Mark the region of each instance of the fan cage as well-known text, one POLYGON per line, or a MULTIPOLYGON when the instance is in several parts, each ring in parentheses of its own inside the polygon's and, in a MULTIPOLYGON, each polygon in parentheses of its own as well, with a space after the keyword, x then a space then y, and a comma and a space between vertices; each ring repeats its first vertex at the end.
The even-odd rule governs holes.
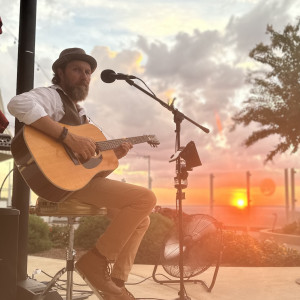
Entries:
MULTIPOLYGON (((220 223, 211 216, 203 214, 194 214, 192 215, 184 215, 182 221, 183 251, 182 255, 183 261, 183 278, 190 278, 202 273, 213 265, 217 265, 219 262, 222 249, 222 228, 220 223)), ((165 242, 160 254, 160 261, 163 268, 168 274, 179 279, 180 275, 179 262, 180 257, 179 236, 179 225, 177 220, 174 225, 166 237, 165 242)))

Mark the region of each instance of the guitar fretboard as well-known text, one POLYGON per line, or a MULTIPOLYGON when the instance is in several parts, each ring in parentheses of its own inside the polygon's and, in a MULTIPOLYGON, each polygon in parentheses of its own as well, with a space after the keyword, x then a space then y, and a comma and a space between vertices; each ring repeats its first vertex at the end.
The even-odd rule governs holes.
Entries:
POLYGON ((124 142, 128 142, 132 144, 137 144, 150 141, 149 140, 149 137, 145 135, 144 136, 140 136, 128 138, 118 139, 111 140, 98 142, 96 144, 99 150, 102 151, 110 150, 114 149, 118 147, 124 142))

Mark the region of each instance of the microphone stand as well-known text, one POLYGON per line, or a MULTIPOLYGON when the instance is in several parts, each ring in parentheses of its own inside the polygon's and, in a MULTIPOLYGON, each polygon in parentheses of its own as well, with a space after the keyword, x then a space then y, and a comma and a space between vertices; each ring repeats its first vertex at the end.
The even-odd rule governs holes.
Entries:
MULTIPOLYGON (((186 170, 182 170, 181 160, 182 159, 179 154, 176 160, 176 171, 177 177, 174 178, 177 179, 175 186, 177 190, 176 197, 176 205, 178 208, 178 219, 179 247, 179 260, 180 282, 180 290, 178 294, 180 297, 173 300, 191 300, 191 298, 187 296, 184 285, 183 271, 184 273, 183 264, 183 236, 182 227, 183 223, 182 214, 182 201, 185 197, 185 195, 182 191, 185 187, 181 182, 187 178, 187 174, 186 170)), ((128 78, 129 79, 124 80, 130 85, 140 90, 158 102, 164 107, 173 113, 176 130, 175 129, 176 136, 176 140, 175 153, 181 150, 180 145, 181 124, 184 119, 188 120, 190 122, 202 130, 206 133, 209 133, 209 129, 195 122, 176 109, 175 109, 173 105, 169 105, 164 102, 158 98, 154 95, 144 89, 140 86, 134 83, 134 81, 128 78)))

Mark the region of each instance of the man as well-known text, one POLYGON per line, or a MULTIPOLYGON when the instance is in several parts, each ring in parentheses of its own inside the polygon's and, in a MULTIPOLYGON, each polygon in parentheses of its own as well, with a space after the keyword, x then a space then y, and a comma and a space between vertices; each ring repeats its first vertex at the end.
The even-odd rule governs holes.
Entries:
MULTIPOLYGON (((148 189, 130 184, 101 177, 95 176, 85 187, 73 193, 71 197, 80 201, 101 207, 106 207, 116 213, 110 225, 97 242, 94 248, 82 256, 75 265, 77 270, 93 289, 103 292, 105 300, 117 300, 135 299, 124 286, 134 261, 135 256, 141 241, 149 225, 149 215, 156 203, 155 195, 148 189), (110 275, 109 269, 109 262, 115 262, 110 275)), ((58 59, 54 62, 52 67, 54 74, 52 81, 54 86, 38 88, 14 97, 8 104, 9 112, 22 122, 39 130, 65 144, 77 155, 86 160, 90 159, 95 153, 96 145, 93 139, 68 132, 67 128, 60 124, 78 125, 88 122, 85 111, 79 103, 87 97, 91 75, 97 67, 97 62, 93 57, 88 55, 81 48, 69 48, 62 51, 58 59)), ((118 159, 126 155, 133 145, 124 143, 114 151, 118 159)))

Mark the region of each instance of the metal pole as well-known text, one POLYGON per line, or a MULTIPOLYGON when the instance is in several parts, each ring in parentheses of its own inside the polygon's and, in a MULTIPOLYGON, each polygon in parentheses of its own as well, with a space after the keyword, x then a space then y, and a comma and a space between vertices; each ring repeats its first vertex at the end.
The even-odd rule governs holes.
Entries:
MULTIPOLYGON (((19 39, 18 54, 17 81, 17 87, 16 92, 19 94, 28 91, 33 88, 34 76, 34 64, 35 42, 36 18, 36 0, 21 0, 20 3, 19 39)), ((28 188, 16 167, 14 168, 12 206, 20 211, 19 226, 18 253, 18 280, 25 280, 27 277, 27 249, 28 229, 29 207, 29 188, 28 188)), ((21 129, 23 125, 16 118, 15 123, 15 134, 21 129)))
POLYGON ((289 221, 289 182, 288 173, 288 169, 286 169, 284 170, 285 184, 285 205, 286 219, 287 224, 289 221))
POLYGON ((212 174, 210 174, 210 214, 212 217, 214 213, 213 209, 214 211, 214 185, 213 187, 214 179, 214 175, 212 174))
MULTIPOLYGON (((11 191, 11 186, 12 188, 11 181, 11 176, 9 176, 8 179, 8 203, 7 201, 8 207, 11 207, 12 206, 11 191)), ((9 173, 12 169, 12 165, 10 161, 9 164, 9 173)))
POLYGON ((150 169, 151 171, 150 164, 150 159, 151 159, 150 155, 147 155, 143 157, 148 159, 148 187, 151 191, 152 187, 152 181, 151 174, 150 169))
POLYGON ((296 173, 294 169, 295 168, 291 168, 290 173, 291 171, 291 209, 292 221, 295 221, 295 205, 296 201, 295 196, 295 173, 296 173))
POLYGON ((247 230, 249 233, 250 225, 250 206, 251 202, 250 195, 250 179, 251 175, 249 171, 248 170, 246 174, 247 188, 247 215, 248 219, 247 226, 247 230))

